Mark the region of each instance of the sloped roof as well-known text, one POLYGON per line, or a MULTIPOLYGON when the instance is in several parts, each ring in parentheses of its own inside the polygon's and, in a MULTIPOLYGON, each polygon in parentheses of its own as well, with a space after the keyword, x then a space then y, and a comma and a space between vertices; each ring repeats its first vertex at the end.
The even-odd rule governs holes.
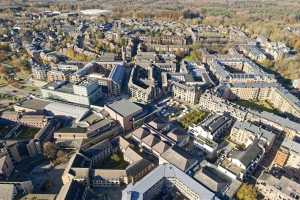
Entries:
POLYGON ((150 131, 146 129, 141 127, 141 128, 136 129, 132 134, 137 138, 141 140, 142 139, 149 135, 150 133, 150 131))
POLYGON ((160 142, 153 146, 152 149, 160 154, 164 153, 164 152, 170 148, 170 147, 171 146, 166 143, 162 141, 160 141, 160 142))
POLYGON ((170 148, 162 154, 161 153, 161 157, 178 168, 183 171, 186 171, 195 161, 188 156, 181 153, 173 148, 170 148))
POLYGON ((132 162, 136 162, 142 159, 143 159, 139 154, 135 152, 132 148, 128 147, 124 153, 123 155, 127 158, 132 162))
POLYGON ((160 139, 156 137, 152 134, 149 135, 143 139, 142 140, 144 143, 151 147, 158 143, 159 143, 160 139))

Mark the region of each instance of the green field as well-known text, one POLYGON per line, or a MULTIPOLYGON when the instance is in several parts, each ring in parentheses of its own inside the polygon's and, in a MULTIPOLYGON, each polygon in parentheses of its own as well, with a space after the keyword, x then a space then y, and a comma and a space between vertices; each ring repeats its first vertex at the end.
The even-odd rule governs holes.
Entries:
POLYGON ((186 129, 193 124, 197 124, 201 122, 207 115, 209 113, 202 111, 198 110, 194 110, 189 113, 185 115, 178 121, 181 126, 186 129))

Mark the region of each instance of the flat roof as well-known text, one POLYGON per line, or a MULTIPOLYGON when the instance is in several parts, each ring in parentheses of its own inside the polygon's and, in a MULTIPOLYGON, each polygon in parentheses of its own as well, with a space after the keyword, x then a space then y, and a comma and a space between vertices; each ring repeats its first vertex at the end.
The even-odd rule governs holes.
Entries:
POLYGON ((129 101, 130 100, 123 99, 119 101, 116 101, 111 104, 106 105, 107 107, 116 112, 122 116, 124 117, 129 116, 136 113, 137 112, 142 111, 142 107, 141 107, 134 103, 129 101))
POLYGON ((17 106, 20 106, 26 108, 36 110, 43 110, 50 102, 37 99, 28 99, 24 101, 19 104, 19 105, 17 103, 17 106))

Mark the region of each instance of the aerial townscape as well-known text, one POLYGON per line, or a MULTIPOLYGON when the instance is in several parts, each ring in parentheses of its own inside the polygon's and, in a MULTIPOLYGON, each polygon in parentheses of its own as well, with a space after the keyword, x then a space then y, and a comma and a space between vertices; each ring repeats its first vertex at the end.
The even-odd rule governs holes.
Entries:
POLYGON ((300 0, 290 0, 138 0, 0 0, 0 200, 253 200, 300 200, 300 0))

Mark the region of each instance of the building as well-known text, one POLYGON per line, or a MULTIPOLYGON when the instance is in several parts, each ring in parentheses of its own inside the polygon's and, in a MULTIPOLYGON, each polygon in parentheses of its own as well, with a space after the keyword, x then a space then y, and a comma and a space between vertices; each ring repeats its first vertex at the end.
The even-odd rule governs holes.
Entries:
POLYGON ((300 197, 300 184, 284 176, 282 176, 279 178, 277 178, 272 175, 265 172, 257 179, 257 182, 255 186, 262 195, 263 193, 264 199, 269 200, 276 200, 283 199, 290 200, 299 199, 300 197))
POLYGON ((0 183, 0 191, 1 191, 0 195, 0 199, 5 200, 12 200, 16 198, 17 194, 17 190, 13 184, 4 184, 0 183))
POLYGON ((276 135, 270 131, 267 130, 257 126, 254 124, 246 121, 242 122, 236 121, 233 126, 230 133, 230 140, 236 144, 241 146, 242 148, 246 148, 258 139, 263 141, 266 145, 267 147, 271 147, 274 141, 275 141, 276 135))
POLYGON ((133 128, 133 124, 138 115, 140 115, 143 111, 143 109, 139 106, 125 99, 121 99, 123 100, 117 101, 111 104, 105 105, 104 109, 108 112, 111 118, 119 122, 124 130, 127 131, 132 130, 133 128))
POLYGON ((89 105, 93 103, 94 103, 101 98, 101 89, 97 83, 93 81, 89 81, 85 80, 75 84, 74 84, 64 81, 59 81, 50 83, 45 86, 41 88, 42 97, 47 99, 51 99, 68 102, 83 105, 89 105))
POLYGON ((81 144, 82 144, 83 140, 88 138, 87 130, 84 128, 77 127, 75 128, 62 128, 56 131, 55 131, 54 135, 55 143, 60 146, 62 147, 69 148, 80 148, 81 144))
POLYGON ((193 178, 195 179, 202 184, 212 191, 216 193, 217 195, 223 199, 230 199, 234 198, 236 193, 242 184, 242 182, 238 180, 230 178, 230 177, 218 170, 217 166, 208 162, 205 160, 200 163, 199 169, 194 172, 193 178))
POLYGON ((265 151, 258 143, 254 143, 247 148, 248 149, 242 150, 233 150, 228 153, 228 157, 225 158, 218 167, 219 170, 233 179, 240 179, 242 180, 249 175, 251 175, 255 170, 257 166, 257 164, 261 159, 264 155, 265 151))
POLYGON ((10 156, 7 152, 3 151, 5 152, 0 152, 0 179, 6 179, 10 176, 14 169, 14 165, 10 156))
POLYGON ((175 73, 168 73, 168 86, 174 98, 180 101, 193 105, 198 103, 199 101, 200 96, 202 92, 213 84, 213 83, 208 74, 208 73, 204 67, 205 66, 200 66, 195 64, 189 63, 182 63, 181 68, 182 72, 175 73))
POLYGON ((231 126, 233 122, 233 119, 229 116, 223 115, 214 114, 210 115, 206 118, 200 123, 191 127, 189 127, 189 132, 195 139, 199 137, 215 141, 219 140, 224 137, 226 132, 231 126))
POLYGON ((277 167, 291 167, 296 169, 300 169, 300 143, 297 141, 289 138, 285 138, 280 148, 277 152, 275 157, 273 161, 273 165, 274 165, 277 167))
MULTIPOLYGON (((161 197, 165 194, 170 194, 169 192, 176 190, 180 193, 186 198, 192 200, 206 199, 208 200, 213 199, 217 199, 213 193, 197 182, 180 170, 174 166, 170 164, 164 164, 159 166, 139 181, 134 184, 129 184, 122 192, 122 200, 127 200, 134 199, 138 200, 147 199, 151 199, 157 196, 161 197)), ((177 193, 175 192, 173 195, 177 193)))
POLYGON ((157 69, 158 68, 150 63, 144 63, 143 66, 137 65, 132 69, 129 80, 128 84, 129 92, 132 98, 137 101, 143 103, 149 103, 156 99, 160 98, 163 95, 161 72, 157 69))
POLYGON ((167 163, 171 164, 175 166, 182 171, 187 172, 191 169, 198 163, 197 160, 194 160, 191 155, 184 151, 178 148, 174 147, 167 149, 166 151, 159 156, 159 163, 162 164, 167 163))

